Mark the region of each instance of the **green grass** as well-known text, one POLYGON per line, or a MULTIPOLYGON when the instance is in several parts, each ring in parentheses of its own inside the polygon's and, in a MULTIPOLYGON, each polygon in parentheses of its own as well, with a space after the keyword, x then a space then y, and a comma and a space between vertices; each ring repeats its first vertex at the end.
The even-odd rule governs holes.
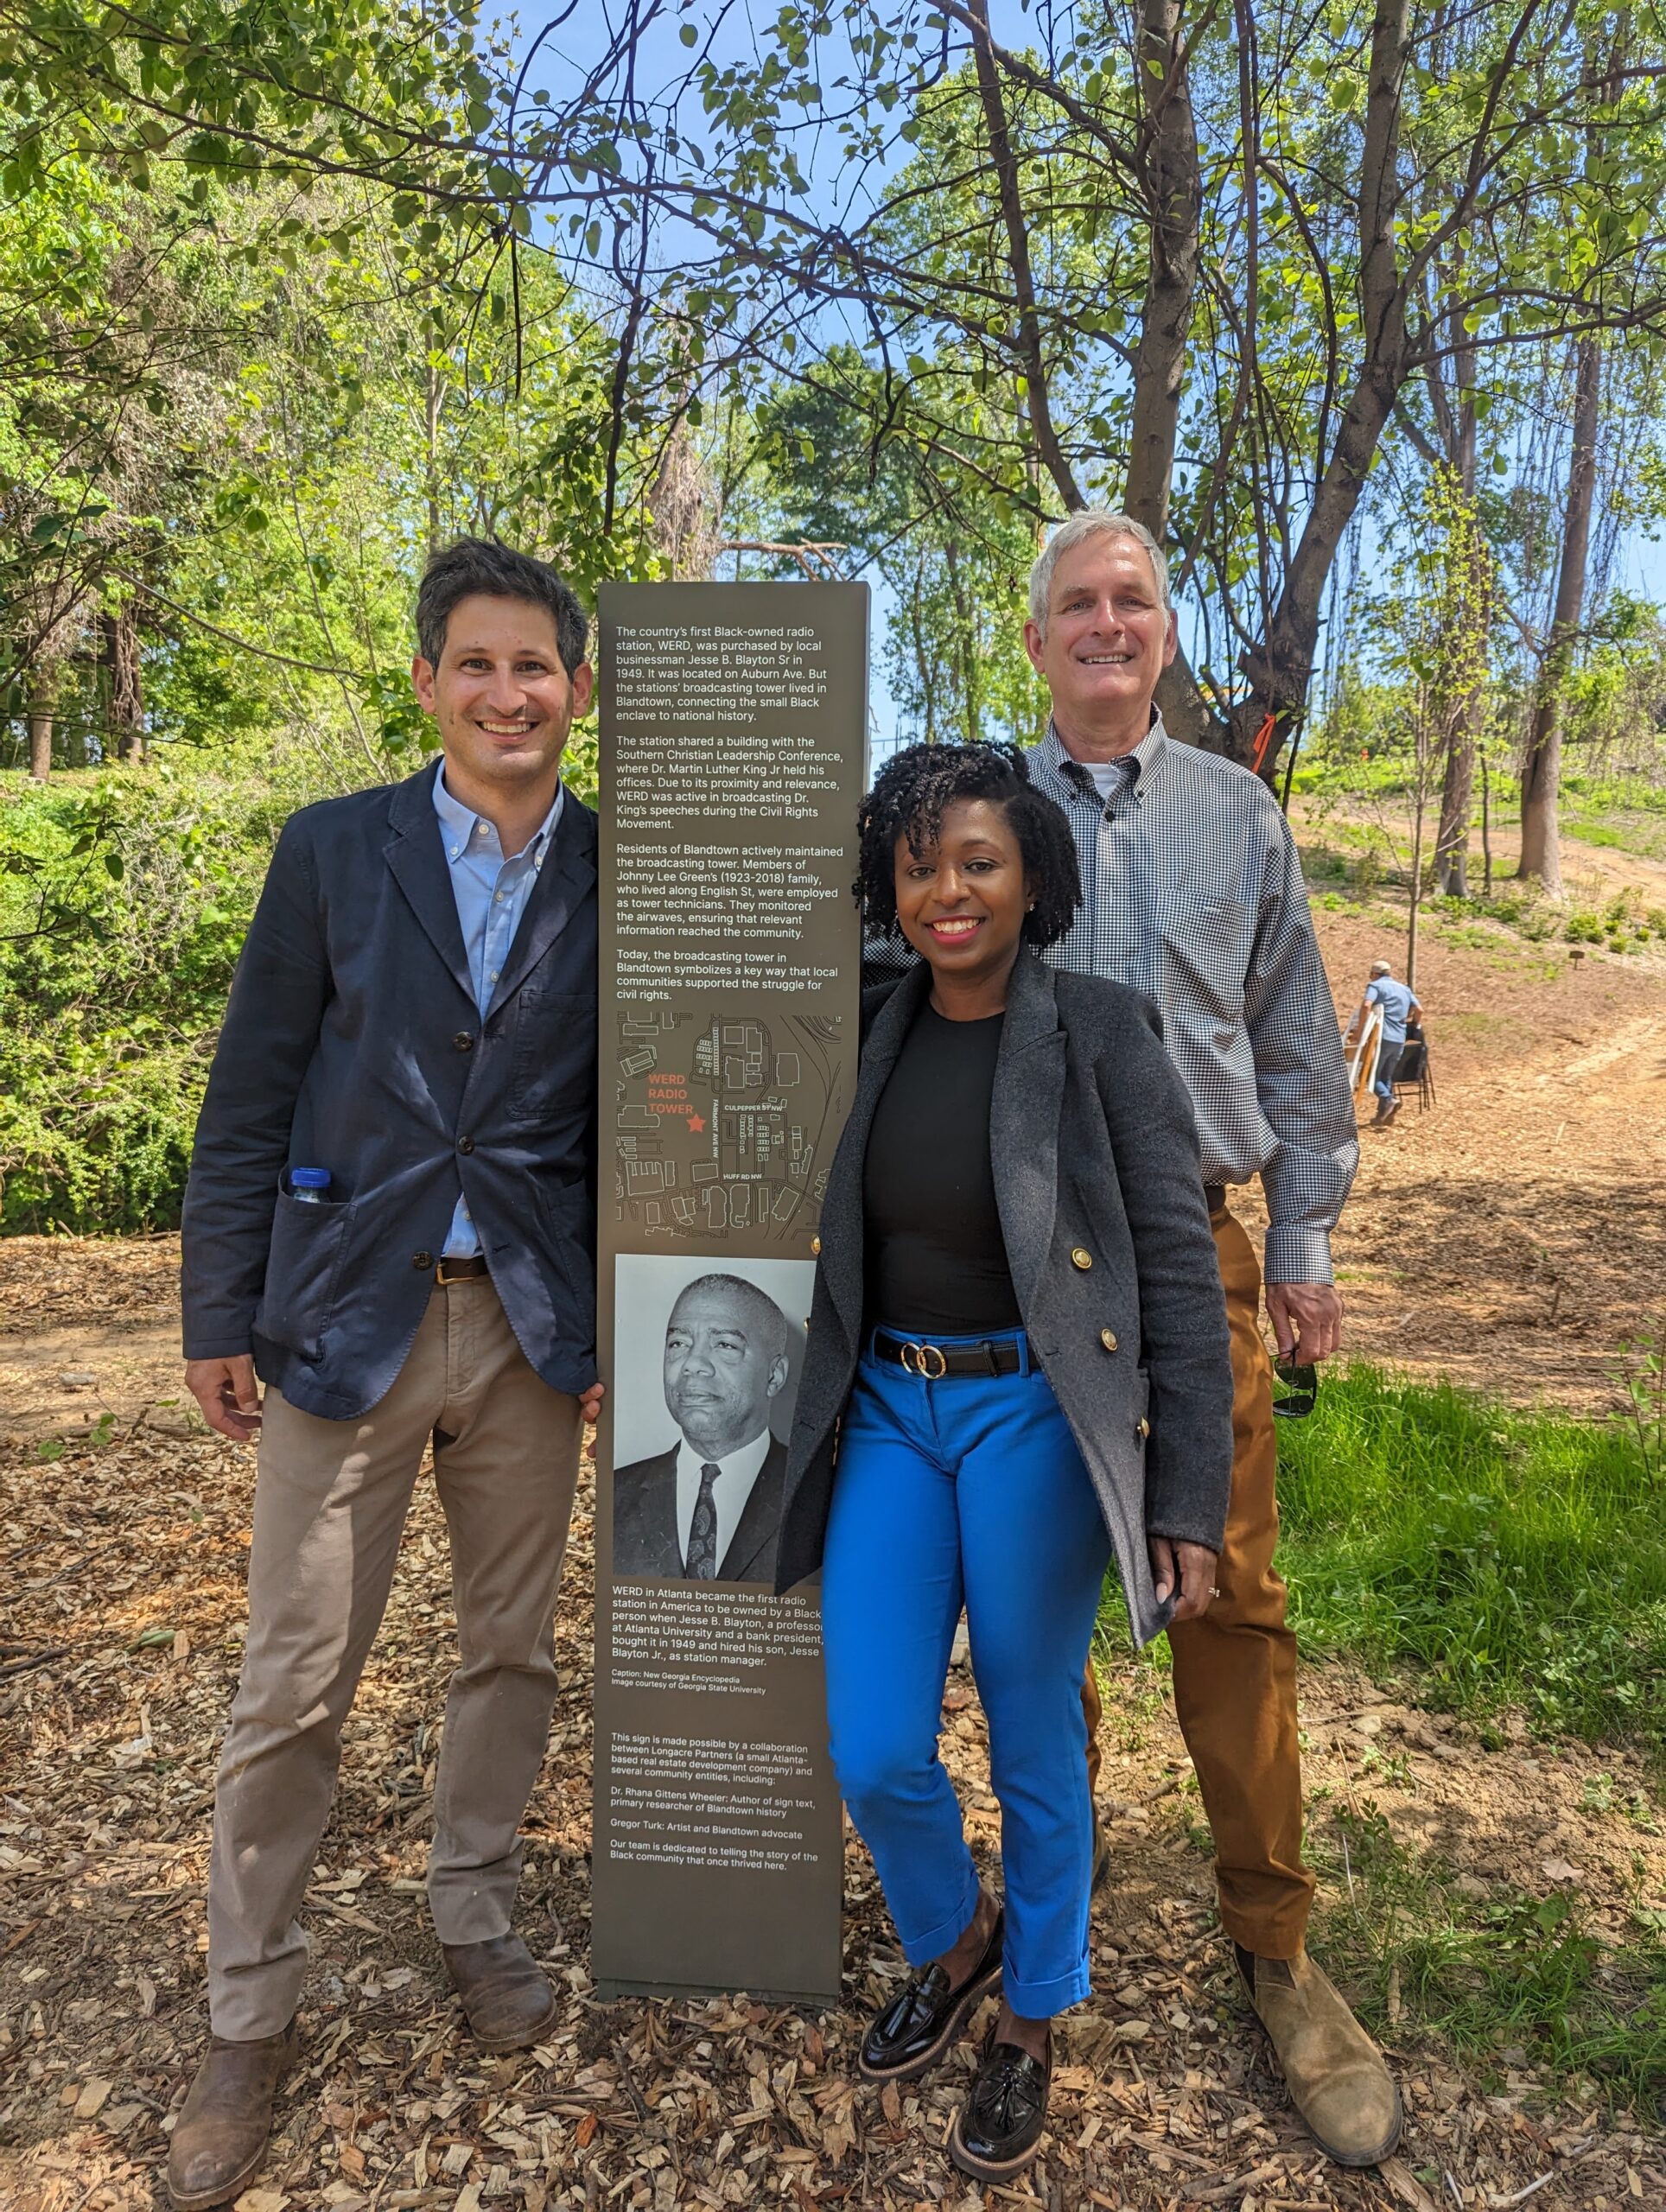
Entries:
POLYGON ((1563 821, 1564 833, 1587 844, 1622 850, 1656 860, 1666 858, 1666 829, 1657 817, 1597 821, 1574 816, 1563 821))
MULTIPOLYGON (((1639 1745, 1659 1777, 1666 1771, 1666 1392, 1658 1355, 1641 1349, 1626 1361, 1639 1419, 1634 1424, 1510 1408, 1453 1387, 1411 1382, 1360 1363, 1325 1375, 1314 1414, 1280 1424, 1281 1565, 1292 1586, 1292 1617, 1305 1650, 1345 1656, 1414 1703, 1462 1713, 1495 1750, 1506 1740, 1497 1717, 1517 1707, 1542 1732, 1639 1745)), ((1322 1878, 1314 1942, 1377 2034, 1400 2043, 1413 2030, 1437 2037, 1472 2068, 1596 2086, 1616 2106, 1658 2097, 1666 2078, 1666 1914, 1636 1897, 1625 1941, 1607 1940, 1576 1891, 1533 1897, 1502 1885, 1482 1896, 1444 1856, 1401 1840, 1370 1795, 1318 1789, 1310 1799, 1307 1849, 1322 1878)), ((1106 1716, 1137 1749, 1168 1669, 1160 1638, 1145 1667, 1128 1661, 1125 1618, 1113 1576, 1102 1621, 1101 1661, 1116 1679, 1106 1716)), ((1611 1776, 1587 1779, 1586 1804, 1657 1834, 1661 1808, 1645 1789, 1618 1802, 1611 1776)), ((1365 1789, 1415 1789, 1411 1760, 1391 1744, 1372 1744, 1360 1755, 1355 1782, 1365 1789)), ((1206 1827, 1183 1791, 1175 1811, 1199 1851, 1209 1851, 1206 1827)))
MULTIPOLYGON (((1488 1732, 1497 1714, 1519 1707, 1539 1732, 1634 1744, 1666 1775, 1666 1433, 1659 1375, 1640 1382, 1654 1426, 1644 1436, 1634 1423, 1511 1408, 1446 1384, 1418 1383, 1358 1363, 1326 1372, 1313 1414, 1280 1425, 1281 1567, 1291 1586, 1291 1618, 1306 1650, 1354 1660, 1377 1678, 1395 1675, 1424 1707, 1462 1713, 1488 1732)), ((1126 1616, 1112 1575, 1101 1618, 1102 1655, 1127 1652, 1126 1616)))
POLYGON ((1373 1802, 1313 1803, 1307 1846, 1323 1882, 1314 1942, 1359 1998, 1366 2021, 1378 2034, 1399 2041, 1409 2024, 1440 2037, 1461 2059, 1492 2070, 1512 2066, 1555 2078, 1592 2080, 1615 2103, 1633 2104, 1658 2095, 1666 2071, 1666 1953, 1656 1914, 1637 1906, 1628 1941, 1618 1946, 1600 1939, 1578 1893, 1562 1891, 1538 1899, 1504 1889, 1483 1902, 1462 1893, 1456 1870, 1438 1855, 1414 1853, 1402 1842, 1373 1802))
POLYGON ((1292 1616, 1306 1648, 1353 1656, 1375 1672, 1410 1671, 1422 1702, 1481 1717, 1519 1705, 1542 1730, 1644 1743, 1656 1761, 1666 1761, 1666 1472, 1628 1425, 1507 1408, 1447 1386, 1412 1382, 1359 1364, 1325 1376, 1317 1409, 1307 1421, 1281 1424, 1281 1566, 1292 1586, 1292 1616))

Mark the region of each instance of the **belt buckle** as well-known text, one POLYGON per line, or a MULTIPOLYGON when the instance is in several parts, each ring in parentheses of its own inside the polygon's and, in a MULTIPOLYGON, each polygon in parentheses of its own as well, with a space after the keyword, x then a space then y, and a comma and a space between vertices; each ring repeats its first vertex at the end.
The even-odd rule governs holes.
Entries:
MULTIPOLYGON (((468 1274, 462 1272, 454 1274, 447 1274, 448 1262, 442 1257, 436 1265, 435 1280, 437 1287, 445 1287, 460 1281, 472 1279, 468 1274)), ((466 1266, 466 1262, 459 1264, 466 1266)))
POLYGON ((932 1380, 941 1379, 948 1372, 946 1357, 940 1347, 930 1344, 914 1344, 909 1347, 916 1356, 917 1366, 910 1371, 917 1373, 921 1379, 932 1380), (927 1363, 934 1359, 937 1363, 934 1368, 927 1363))

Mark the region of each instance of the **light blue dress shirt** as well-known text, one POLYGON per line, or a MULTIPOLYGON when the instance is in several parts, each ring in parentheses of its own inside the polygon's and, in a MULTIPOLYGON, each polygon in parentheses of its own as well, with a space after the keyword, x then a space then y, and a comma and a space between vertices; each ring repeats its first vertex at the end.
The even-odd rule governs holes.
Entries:
POLYGON ((1404 1045, 1412 1007, 1415 1002, 1414 994, 1405 983, 1389 975, 1370 980, 1364 995, 1366 1001, 1379 1004, 1383 1011, 1383 1041, 1384 1045, 1404 1045))
MULTIPOLYGON (((558 784, 555 800, 542 825, 520 853, 506 859, 496 827, 459 804, 446 788, 442 760, 436 767, 433 794, 477 1008, 485 1016, 540 870, 563 804, 564 791, 558 784)), ((477 1256, 482 1248, 465 1198, 461 1195, 442 1251, 447 1259, 477 1256)))

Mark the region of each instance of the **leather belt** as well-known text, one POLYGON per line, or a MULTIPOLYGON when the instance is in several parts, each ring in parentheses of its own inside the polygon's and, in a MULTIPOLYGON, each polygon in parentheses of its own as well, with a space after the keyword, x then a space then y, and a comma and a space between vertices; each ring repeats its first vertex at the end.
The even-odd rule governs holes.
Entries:
POLYGON ((445 1287, 461 1281, 482 1278, 489 1274, 488 1265, 483 1255, 442 1259, 436 1267, 434 1278, 437 1286, 445 1287))
POLYGON ((1224 1209, 1226 1204, 1226 1186, 1223 1184, 1210 1184, 1205 1185, 1204 1194, 1208 1209, 1211 1215, 1224 1209))
POLYGON ((907 1373, 929 1380, 960 1377, 991 1377, 1021 1372, 1025 1362, 1019 1344, 1013 1337, 990 1338, 976 1343, 944 1346, 904 1338, 887 1330, 875 1329, 871 1341, 874 1356, 901 1365, 907 1373))

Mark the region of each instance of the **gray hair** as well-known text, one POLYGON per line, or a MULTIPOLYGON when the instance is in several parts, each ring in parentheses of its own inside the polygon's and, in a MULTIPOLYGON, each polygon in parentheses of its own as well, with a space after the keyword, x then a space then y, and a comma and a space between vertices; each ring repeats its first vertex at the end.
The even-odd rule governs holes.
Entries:
POLYGON ((757 1284, 735 1274, 709 1273, 684 1286, 675 1302, 667 1324, 668 1331, 685 1300, 702 1294, 722 1296, 744 1314, 748 1313, 764 1343, 766 1355, 772 1361, 786 1355, 789 1332, 785 1316, 778 1303, 757 1284))
POLYGON ((1166 557, 1159 543, 1146 526, 1129 516, 1102 507, 1089 507, 1072 513, 1055 530, 1033 565, 1029 582, 1029 614, 1044 637, 1046 633, 1051 586, 1058 562, 1065 553, 1096 536, 1129 539, 1143 548, 1151 562, 1164 610, 1172 611, 1166 557))

